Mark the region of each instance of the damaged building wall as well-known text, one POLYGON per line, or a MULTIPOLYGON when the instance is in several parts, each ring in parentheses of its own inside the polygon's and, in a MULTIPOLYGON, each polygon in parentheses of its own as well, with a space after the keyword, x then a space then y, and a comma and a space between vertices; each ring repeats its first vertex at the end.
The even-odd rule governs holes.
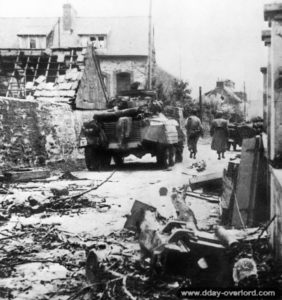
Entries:
POLYGON ((93 115, 93 111, 72 111, 71 107, 67 104, 50 102, 51 101, 30 101, 0 97, 0 125, 1 129, 0 138, 0 168, 3 169, 13 166, 25 166, 42 165, 49 162, 53 162, 61 160, 75 160, 82 157, 77 147, 78 138, 83 121, 91 119, 93 115))
POLYGON ((262 40, 267 48, 267 67, 265 71, 265 81, 264 91, 266 95, 264 99, 266 123, 267 127, 266 131, 267 137, 264 136, 265 142, 265 152, 267 156, 268 164, 268 180, 270 187, 269 197, 271 202, 270 207, 270 217, 274 219, 269 231, 270 232, 272 245, 275 251, 276 257, 282 261, 282 242, 281 238, 282 234, 282 210, 281 203, 282 181, 282 165, 281 161, 282 151, 282 97, 281 93, 282 81, 281 73, 282 65, 282 57, 281 53, 282 45, 280 33, 282 32, 282 22, 280 18, 278 18, 282 12, 282 3, 270 3, 264 5, 264 20, 268 22, 270 30, 262 32, 262 40))
POLYGON ((0 137, 0 167, 21 164, 28 164, 36 161, 39 155, 42 151, 42 145, 38 126, 36 110, 38 106, 37 102, 27 101, 20 101, 4 98, 0 98, 0 126, 1 130, 0 137), (35 148, 38 150, 34 153, 35 148))
POLYGON ((100 61, 101 67, 102 72, 105 77, 105 81, 108 92, 110 97, 114 97, 118 91, 118 85, 119 83, 118 74, 124 73, 129 75, 130 83, 131 84, 134 82, 139 82, 140 84, 139 89, 145 88, 146 84, 147 64, 147 57, 140 56, 133 59, 129 57, 99 57, 100 61))

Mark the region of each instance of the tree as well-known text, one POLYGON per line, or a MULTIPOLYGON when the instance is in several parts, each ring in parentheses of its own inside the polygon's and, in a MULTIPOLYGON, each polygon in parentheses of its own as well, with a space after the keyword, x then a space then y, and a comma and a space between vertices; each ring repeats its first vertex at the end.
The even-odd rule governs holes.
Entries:
POLYGON ((156 90, 156 91, 158 99, 162 100, 164 103, 167 102, 167 97, 164 90, 164 86, 162 82, 158 84, 157 83, 156 90))
POLYGON ((175 106, 178 105, 183 107, 192 99, 190 95, 191 93, 191 88, 189 88, 189 83, 186 81, 176 79, 173 81, 172 88, 172 89, 170 93, 170 104, 175 106))

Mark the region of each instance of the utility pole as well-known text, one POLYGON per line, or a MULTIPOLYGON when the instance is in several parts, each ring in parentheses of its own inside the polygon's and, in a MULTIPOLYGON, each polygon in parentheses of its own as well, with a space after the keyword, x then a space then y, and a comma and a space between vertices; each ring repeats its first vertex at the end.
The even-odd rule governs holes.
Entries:
POLYGON ((149 0, 149 22, 148 39, 149 44, 148 47, 148 89, 151 90, 152 88, 152 0, 149 0))
POLYGON ((60 48, 60 43, 61 45, 60 41, 60 37, 61 39, 60 34, 60 16, 58 19, 58 48, 60 48))
POLYGON ((244 102, 244 118, 246 122, 247 113, 247 109, 246 107, 247 101, 247 97, 246 93, 245 82, 244 83, 243 88, 244 96, 244 100, 243 98, 244 102))
POLYGON ((202 122, 202 113, 203 115, 202 106, 202 88, 200 85, 199 90, 199 99, 200 113, 200 119, 202 122))
POLYGON ((182 67, 181 62, 182 64, 181 55, 179 52, 179 77, 180 81, 182 78, 182 67))

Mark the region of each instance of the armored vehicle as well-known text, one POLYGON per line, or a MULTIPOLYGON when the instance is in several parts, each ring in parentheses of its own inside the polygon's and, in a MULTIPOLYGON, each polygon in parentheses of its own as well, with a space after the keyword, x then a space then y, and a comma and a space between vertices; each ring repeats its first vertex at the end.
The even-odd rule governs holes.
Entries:
POLYGON ((148 153, 155 157, 158 165, 163 168, 174 165, 176 150, 177 148, 177 160, 181 162, 183 147, 180 151, 179 144, 181 140, 178 122, 174 119, 169 119, 161 112, 162 108, 162 103, 156 99, 156 95, 153 91, 137 90, 131 90, 126 92, 122 92, 117 98, 109 103, 109 109, 95 112, 92 120, 84 124, 81 132, 79 148, 85 148, 85 159, 86 165, 89 170, 100 170, 109 167, 112 158, 117 166, 122 165, 126 156, 132 154, 139 158, 148 153))

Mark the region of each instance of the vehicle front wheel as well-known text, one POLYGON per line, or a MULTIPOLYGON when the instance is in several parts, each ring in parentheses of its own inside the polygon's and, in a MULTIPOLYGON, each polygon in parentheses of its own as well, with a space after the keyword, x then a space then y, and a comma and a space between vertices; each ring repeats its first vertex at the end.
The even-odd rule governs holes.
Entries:
POLYGON ((86 146, 88 147, 85 147, 85 161, 87 169, 91 171, 94 170, 95 170, 96 163, 95 162, 96 159, 95 154, 95 149, 90 146, 86 146))
POLYGON ((184 148, 182 144, 181 145, 177 145, 175 149, 175 162, 178 163, 182 162, 183 160, 183 148, 184 148))
POLYGON ((158 149, 157 156, 157 163, 159 167, 163 168, 167 168, 169 165, 169 161, 170 155, 169 148, 167 147, 161 147, 158 149))
POLYGON ((100 152, 100 169, 105 169, 109 168, 111 161, 111 154, 110 154, 106 152, 100 152))
POLYGON ((113 158, 116 166, 119 167, 123 165, 124 163, 124 157, 120 155, 116 154, 112 156, 114 157, 113 158))
POLYGON ((93 171, 99 171, 101 170, 109 167, 111 159, 111 155, 100 150, 98 150, 90 146, 87 146, 85 149, 85 162, 88 170, 93 171))

